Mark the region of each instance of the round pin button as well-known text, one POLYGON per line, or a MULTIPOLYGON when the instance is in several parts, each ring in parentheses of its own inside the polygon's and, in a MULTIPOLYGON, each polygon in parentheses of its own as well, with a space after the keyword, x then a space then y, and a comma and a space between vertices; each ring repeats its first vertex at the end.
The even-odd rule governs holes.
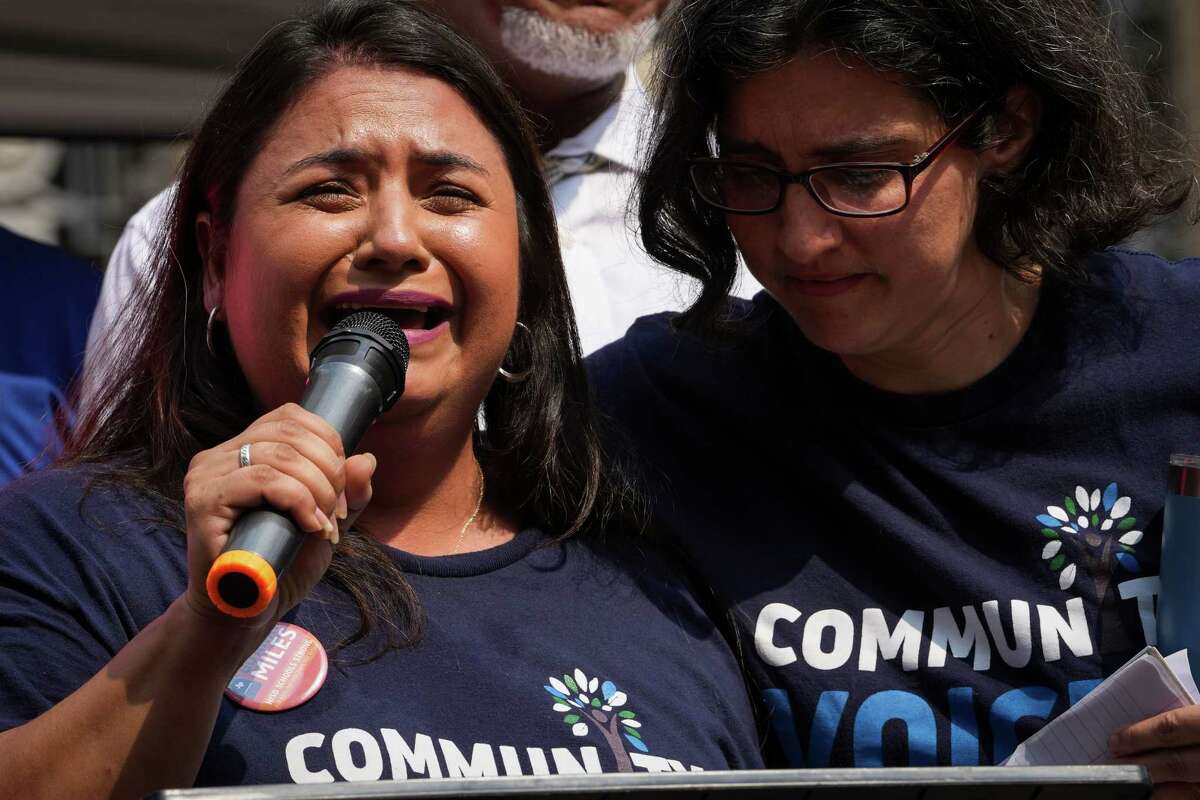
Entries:
POLYGON ((280 622, 239 669, 225 690, 225 695, 243 707, 264 712, 280 712, 299 706, 315 695, 326 680, 328 669, 328 657, 322 645, 313 634, 298 625, 280 622))

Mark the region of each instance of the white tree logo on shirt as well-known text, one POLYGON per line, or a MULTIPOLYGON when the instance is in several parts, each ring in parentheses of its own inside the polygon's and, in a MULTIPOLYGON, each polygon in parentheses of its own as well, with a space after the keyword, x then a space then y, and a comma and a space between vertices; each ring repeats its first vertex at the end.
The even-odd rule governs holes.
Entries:
POLYGON ((551 676, 544 688, 554 699, 553 711, 564 714, 563 722, 571 728, 572 734, 578 737, 588 736, 593 730, 599 732, 611 749, 620 772, 631 772, 633 768, 624 741, 643 754, 650 752, 639 730, 642 726, 635 712, 625 707, 628 697, 610 681, 601 681, 596 677, 589 677, 577 667, 572 674, 564 674, 561 679, 551 676))
POLYGON ((1058 586, 1065 592, 1078 582, 1080 563, 1091 577, 1102 624, 1106 627, 1114 616, 1115 598, 1110 597, 1113 576, 1118 567, 1130 573, 1139 573, 1141 569, 1133 548, 1143 539, 1143 532, 1137 528, 1137 519, 1129 514, 1133 502, 1130 497, 1121 495, 1116 483, 1112 482, 1104 490, 1094 489, 1090 492, 1083 485, 1075 486, 1074 497, 1065 496, 1062 505, 1051 505, 1035 519, 1043 526, 1041 533, 1047 541, 1040 556, 1058 576, 1058 586))

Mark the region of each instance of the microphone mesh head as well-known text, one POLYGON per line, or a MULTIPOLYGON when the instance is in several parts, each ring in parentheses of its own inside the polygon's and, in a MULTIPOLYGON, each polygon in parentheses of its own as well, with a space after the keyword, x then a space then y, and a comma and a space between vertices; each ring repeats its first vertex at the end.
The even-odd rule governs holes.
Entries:
POLYGON ((384 340, 391 350, 398 355, 406 368, 409 360, 409 346, 405 335, 399 325, 393 320, 384 314, 376 311, 359 311, 348 316, 336 324, 330 332, 335 332, 345 330, 363 330, 374 334, 384 340))

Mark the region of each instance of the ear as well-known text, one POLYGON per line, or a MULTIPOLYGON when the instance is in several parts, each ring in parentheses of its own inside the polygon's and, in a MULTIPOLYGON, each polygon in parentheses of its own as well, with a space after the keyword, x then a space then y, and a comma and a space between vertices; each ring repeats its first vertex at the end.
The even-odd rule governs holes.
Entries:
POLYGON ((210 311, 223 303, 224 262, 224 245, 210 212, 204 211, 196 215, 194 231, 203 271, 203 297, 205 310, 210 311))
POLYGON ((1041 97, 1027 85, 1019 84, 1009 88, 1005 98, 1005 107, 997 119, 996 142, 980 152, 984 174, 1003 174, 1013 171, 1021 164, 1033 143, 1039 129, 1042 110, 1041 97))

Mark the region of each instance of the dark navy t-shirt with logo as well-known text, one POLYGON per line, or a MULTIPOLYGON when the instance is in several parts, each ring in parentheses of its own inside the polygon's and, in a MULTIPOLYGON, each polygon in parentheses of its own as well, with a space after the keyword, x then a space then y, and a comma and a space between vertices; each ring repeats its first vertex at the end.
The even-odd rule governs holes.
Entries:
POLYGON ((1000 763, 1026 737, 1069 707, 1143 646, 1154 643, 1161 522, 1170 453, 1200 450, 1200 260, 1169 263, 1152 256, 1112 250, 1090 258, 1086 286, 1047 279, 1031 329, 1005 363, 967 389, 935 395, 903 396, 881 392, 853 378, 836 357, 807 343, 784 310, 764 294, 732 310, 744 318, 734 338, 718 343, 675 332, 668 316, 645 318, 588 363, 601 402, 630 441, 629 449, 657 488, 656 524, 686 550, 701 578, 713 586, 731 611, 779 752, 794 766, 967 765, 1000 763))
MULTIPOLYGON (((427 622, 419 644, 360 664, 377 650, 374 641, 348 647, 331 660, 327 680, 311 701, 275 714, 247 710, 225 698, 196 784, 206 785, 745 768, 761 766, 750 703, 736 662, 708 616, 654 555, 641 546, 612 540, 598 546, 574 539, 558 544, 537 530, 525 530, 508 543, 486 551, 435 558, 390 551, 419 597, 427 622)), ((80 471, 54 470, 26 477, 0 491, 0 731, 33 718, 83 684, 182 592, 187 582, 183 535, 150 522, 153 512, 131 492, 100 488, 83 497, 87 479, 80 471)), ((284 620, 312 631, 327 649, 357 628, 357 614, 345 595, 323 583, 284 620)), ((292 641, 285 634, 268 656, 282 658, 292 641)))

